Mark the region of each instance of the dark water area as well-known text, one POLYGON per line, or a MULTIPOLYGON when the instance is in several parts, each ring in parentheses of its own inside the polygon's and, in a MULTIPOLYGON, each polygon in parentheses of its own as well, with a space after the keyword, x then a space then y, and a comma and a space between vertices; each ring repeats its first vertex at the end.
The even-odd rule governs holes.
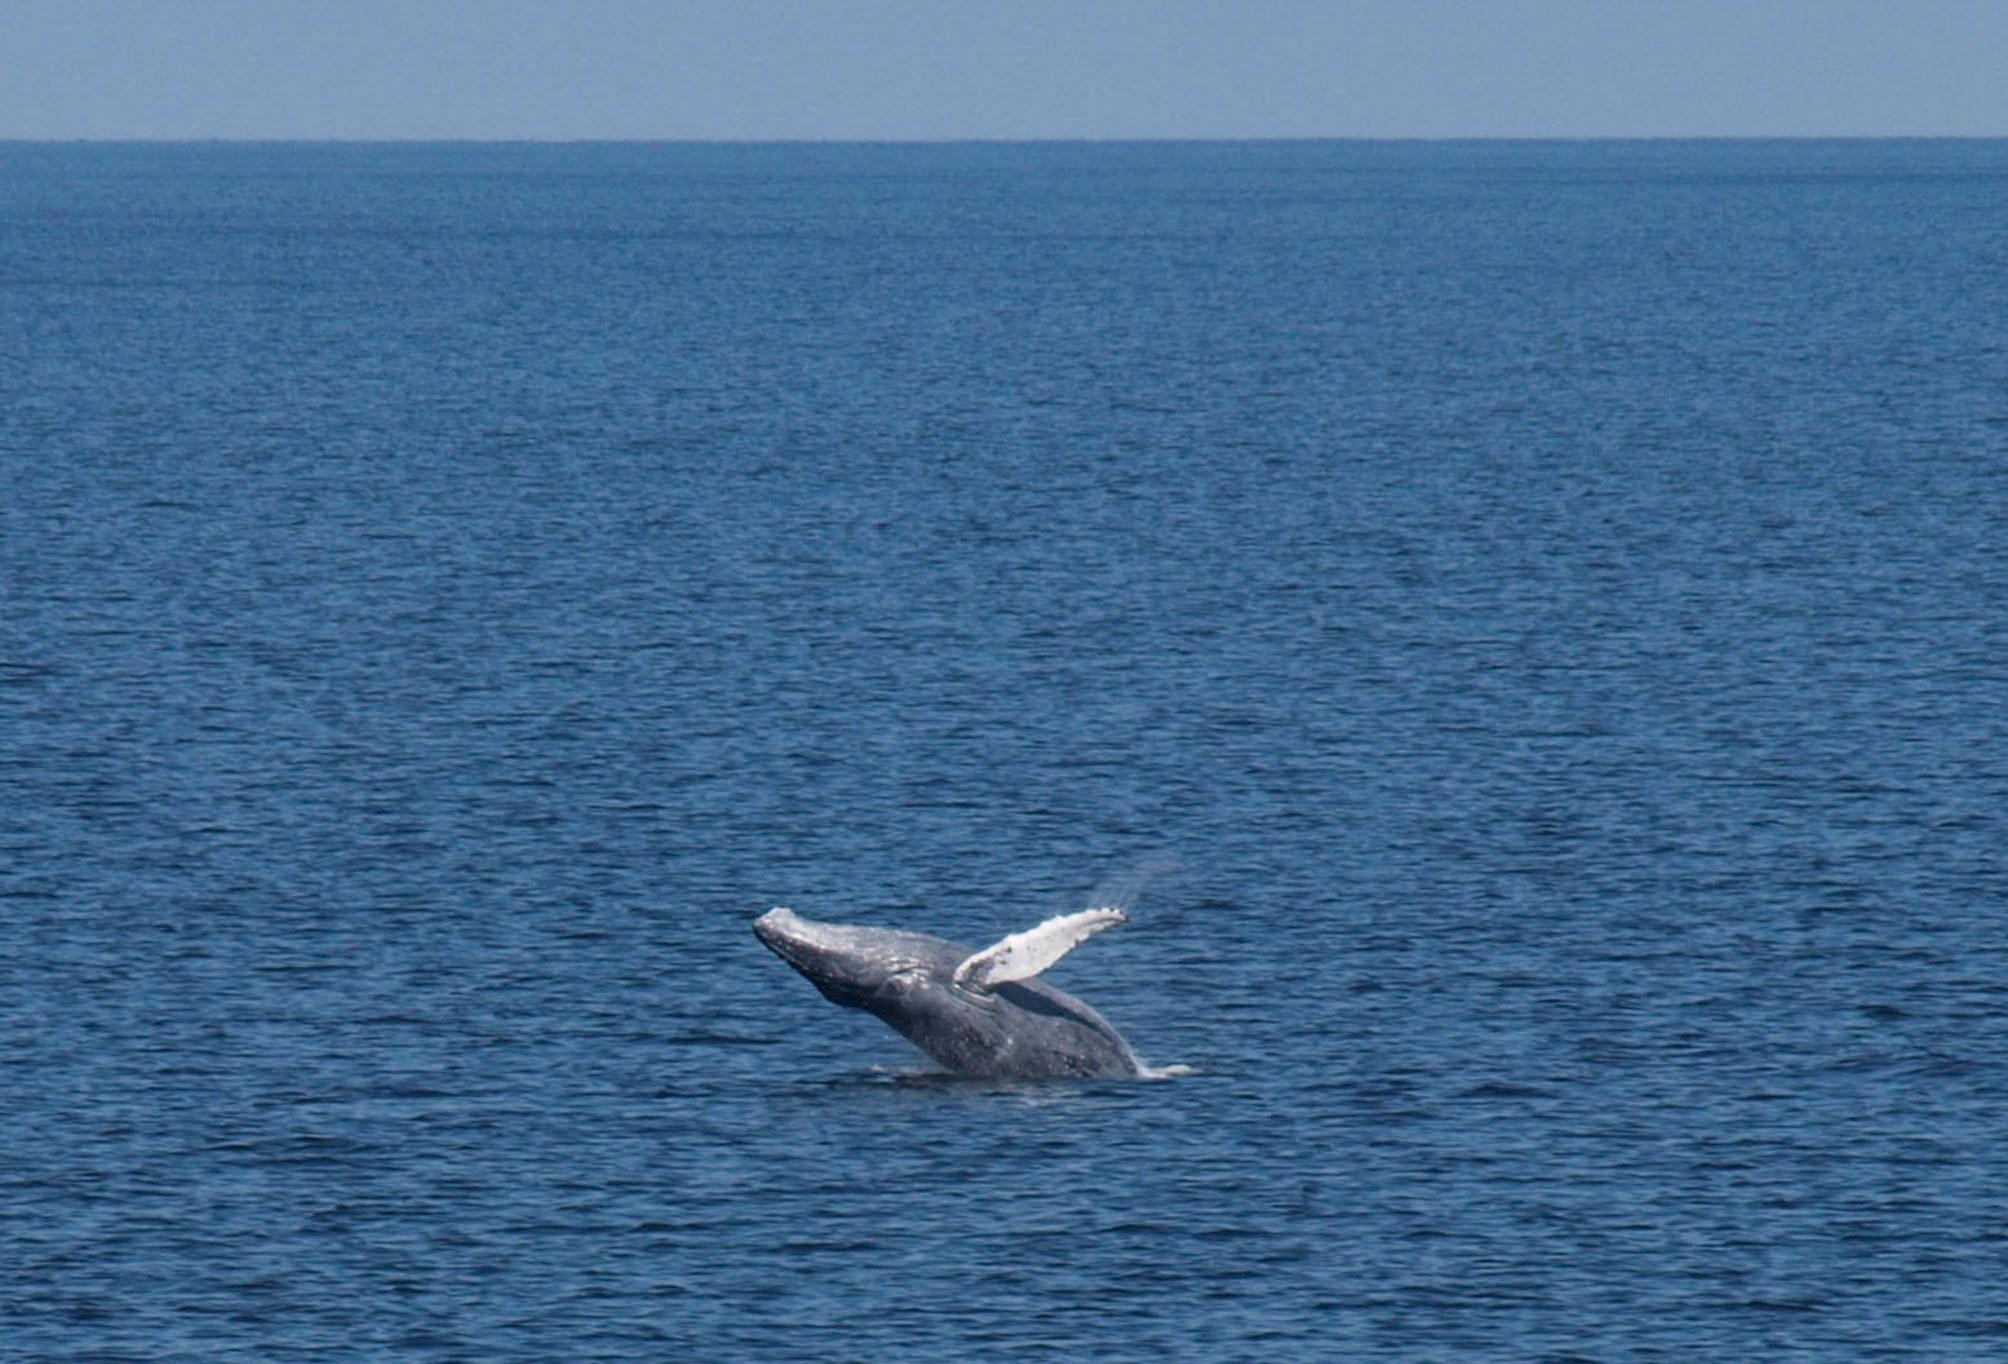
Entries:
POLYGON ((0 1357, 98 1361, 362 1359, 1983 1360, 2008 1351, 2008 142, 914 146, 0 146, 0 1357), (1175 1080, 1012 1085, 948 1079, 878 1021, 831 1006, 751 936, 765 908, 985 942, 1146 881, 1130 919, 1051 971, 1175 1080))

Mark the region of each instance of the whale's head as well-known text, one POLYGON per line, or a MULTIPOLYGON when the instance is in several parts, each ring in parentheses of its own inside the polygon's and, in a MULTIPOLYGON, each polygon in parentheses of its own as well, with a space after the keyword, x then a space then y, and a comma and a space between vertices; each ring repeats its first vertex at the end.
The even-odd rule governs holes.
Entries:
POLYGON ((753 930, 760 941, 816 986, 826 998, 840 1005, 879 1012, 894 1006, 913 989, 945 975, 959 959, 950 945, 926 935, 855 925, 830 924, 806 919, 785 908, 775 908, 754 921, 753 930))

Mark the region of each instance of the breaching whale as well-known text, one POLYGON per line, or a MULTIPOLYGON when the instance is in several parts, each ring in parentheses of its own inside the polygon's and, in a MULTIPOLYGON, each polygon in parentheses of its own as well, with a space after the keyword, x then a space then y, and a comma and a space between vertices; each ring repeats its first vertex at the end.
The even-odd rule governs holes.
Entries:
POLYGON ((753 922, 754 934, 834 1003, 867 1011, 887 1023, 946 1069, 962 1075, 1017 1079, 1122 1077, 1143 1074, 1143 1067, 1122 1037, 1092 1007, 1034 978, 1090 936, 1127 920, 1119 909, 1099 908, 1054 918, 978 951, 923 933, 814 922, 776 907, 753 922))

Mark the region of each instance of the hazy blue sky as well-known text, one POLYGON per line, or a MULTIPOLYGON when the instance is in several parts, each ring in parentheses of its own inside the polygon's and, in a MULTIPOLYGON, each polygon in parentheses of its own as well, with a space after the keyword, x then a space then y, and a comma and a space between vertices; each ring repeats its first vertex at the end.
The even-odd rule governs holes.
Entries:
POLYGON ((0 138, 978 138, 1355 136, 2008 135, 2008 0, 1221 0, 468 0, 0 0, 0 138))

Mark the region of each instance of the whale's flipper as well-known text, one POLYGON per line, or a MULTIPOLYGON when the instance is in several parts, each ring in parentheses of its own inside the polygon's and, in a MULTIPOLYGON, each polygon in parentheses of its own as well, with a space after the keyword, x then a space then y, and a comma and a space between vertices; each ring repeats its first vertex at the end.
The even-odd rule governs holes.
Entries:
POLYGON ((1092 935, 1127 921, 1123 911, 1112 908, 1095 908, 1049 919, 1026 931, 1011 935, 960 962, 953 974, 954 984, 985 989, 1039 975, 1092 935))

